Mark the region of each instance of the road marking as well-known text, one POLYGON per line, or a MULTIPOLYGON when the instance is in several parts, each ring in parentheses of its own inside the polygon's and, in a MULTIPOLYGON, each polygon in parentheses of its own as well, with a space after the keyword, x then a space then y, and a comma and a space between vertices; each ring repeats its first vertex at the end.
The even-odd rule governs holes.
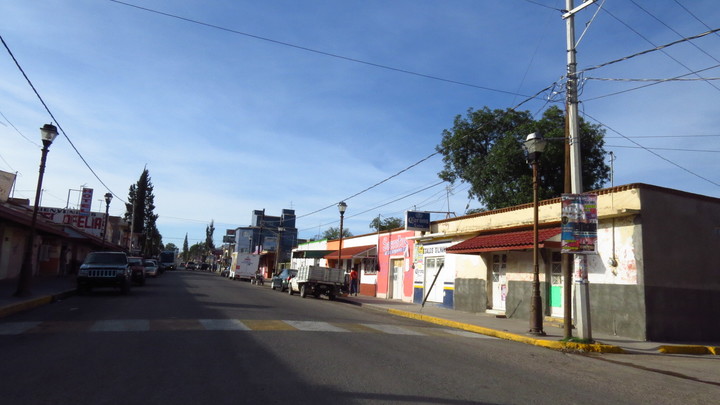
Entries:
POLYGON ((363 325, 380 331, 387 334, 404 335, 422 335, 424 334, 409 329, 393 325, 371 324, 363 324, 363 325))
POLYGON ((235 330, 250 331, 251 329, 239 320, 235 319, 200 319, 199 322, 204 326, 206 330, 235 330))
POLYGON ((20 322, 4 323, 0 324, 0 335, 14 335, 21 334, 39 325, 42 322, 29 321, 27 322, 20 322))
POLYGON ((349 332, 349 330, 338 327, 326 322, 306 321, 291 321, 287 320, 282 322, 284 322, 292 326, 301 331, 307 331, 330 332, 349 332))
POLYGON ((90 329, 91 332, 142 332, 150 330, 150 322, 147 320, 104 320, 100 321, 96 321, 90 329))
POLYGON ((444 328, 416 326, 401 326, 385 324, 323 322, 319 321, 287 320, 251 320, 229 319, 156 319, 151 320, 135 319, 121 320, 75 321, 48 321, 44 322, 36 321, 0 323, 0 335, 18 335, 26 333, 39 334, 88 332, 95 333, 175 331, 278 331, 352 333, 367 333, 417 336, 458 337, 492 339, 496 338, 466 331, 444 328))

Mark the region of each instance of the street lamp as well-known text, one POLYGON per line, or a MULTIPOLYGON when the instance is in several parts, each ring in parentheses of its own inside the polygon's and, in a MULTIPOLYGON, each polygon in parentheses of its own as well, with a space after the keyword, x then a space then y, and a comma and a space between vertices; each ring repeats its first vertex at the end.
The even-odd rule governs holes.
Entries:
POLYGON ((25 248, 24 257, 20 271, 17 288, 14 294, 17 297, 26 296, 31 294, 29 289, 32 272, 33 246, 36 233, 36 225, 43 178, 44 174, 47 155, 50 146, 58 134, 57 129, 54 125, 49 124, 45 124, 40 130, 43 145, 36 192, 30 228, 30 233, 25 248))
POLYGON ((545 148, 546 141, 539 133, 533 133, 528 135, 523 145, 527 155, 528 162, 531 163, 533 172, 533 275, 531 301, 530 334, 539 335, 545 335, 543 328, 542 300, 540 294, 539 278, 538 225, 538 171, 539 159, 545 148))
POLYGON ((340 215, 340 219, 339 238, 338 261, 338 268, 342 268, 342 263, 341 254, 342 248, 343 226, 344 214, 347 208, 347 204, 343 201, 338 204, 338 208, 340 215))
POLYGON ((109 219, 109 205, 112 200, 113 196, 110 192, 109 192, 104 195, 104 196, 106 204, 106 214, 104 227, 102 235, 103 243, 103 249, 105 246, 105 242, 107 227, 109 219))

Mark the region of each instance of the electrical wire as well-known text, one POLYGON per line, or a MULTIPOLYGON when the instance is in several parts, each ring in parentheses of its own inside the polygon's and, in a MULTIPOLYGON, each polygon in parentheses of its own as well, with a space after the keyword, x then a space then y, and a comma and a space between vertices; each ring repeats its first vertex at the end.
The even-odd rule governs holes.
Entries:
MULTIPOLYGON (((677 41, 664 45, 658 46, 629 25, 617 17, 606 8, 602 10, 615 19, 637 35, 656 48, 648 50, 636 54, 600 65, 588 69, 582 70, 585 72, 602 67, 638 56, 659 50, 665 55, 689 71, 693 71, 689 67, 663 50, 670 46, 700 38, 720 31, 720 29, 713 29, 701 34, 695 36, 683 38, 677 41)), ((705 82, 720 92, 720 89, 711 82, 707 81, 705 82)))
POLYGON ((67 135, 57 119, 55 117, 23 69, 5 41, 1 34, 0 36, 0 40, 31 88, 57 127, 79 157, 94 176, 110 193, 123 203, 127 204, 128 203, 114 193, 103 181, 92 168, 67 135))
POLYGON ((690 174, 708 182, 719 187, 720 187, 720 184, 709 179, 694 172, 655 152, 624 135, 618 131, 605 124, 601 122, 597 119, 584 112, 583 111, 583 115, 591 119, 596 122, 602 126, 619 135, 625 139, 659 158, 684 171, 690 174))
POLYGON ((117 0, 108 0, 118 4, 148 12, 215 29, 267 42, 325 56, 396 72, 448 83, 499 93, 516 96, 527 97, 526 95, 469 83, 444 78, 437 76, 412 71, 341 55, 315 49, 244 32, 236 30, 165 12, 117 0))

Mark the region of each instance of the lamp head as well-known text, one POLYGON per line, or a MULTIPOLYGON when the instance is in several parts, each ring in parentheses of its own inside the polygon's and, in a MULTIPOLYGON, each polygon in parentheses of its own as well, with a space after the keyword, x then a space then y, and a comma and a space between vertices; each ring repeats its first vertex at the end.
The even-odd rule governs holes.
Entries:
POLYGON ((107 204, 109 205, 112 200, 113 196, 110 192, 109 192, 104 195, 106 203, 107 204))
POLYGON ((46 146, 49 146, 54 140, 57 137, 58 133, 57 129, 54 125, 50 124, 46 124, 40 129, 41 135, 41 139, 46 146))
POLYGON ((546 141, 541 134, 537 133, 530 133, 526 138, 523 144, 523 148, 526 152, 528 156, 528 160, 531 162, 536 162, 544 151, 546 145, 546 141))
POLYGON ((343 201, 342 201, 338 204, 338 208, 341 215, 344 214, 347 208, 347 204, 343 201))

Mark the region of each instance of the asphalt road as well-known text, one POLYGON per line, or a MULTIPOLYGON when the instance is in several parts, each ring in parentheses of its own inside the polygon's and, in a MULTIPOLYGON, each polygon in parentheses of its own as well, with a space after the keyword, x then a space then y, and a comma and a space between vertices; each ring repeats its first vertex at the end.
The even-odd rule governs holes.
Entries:
POLYGON ((210 404, 326 403, 475 404, 579 403, 588 404, 714 404, 720 396, 720 385, 682 378, 581 355, 563 353, 444 328, 328 300, 294 296, 207 273, 177 271, 149 280, 144 287, 135 287, 128 297, 109 290, 72 298, 0 320, 0 391, 3 404, 210 404))

